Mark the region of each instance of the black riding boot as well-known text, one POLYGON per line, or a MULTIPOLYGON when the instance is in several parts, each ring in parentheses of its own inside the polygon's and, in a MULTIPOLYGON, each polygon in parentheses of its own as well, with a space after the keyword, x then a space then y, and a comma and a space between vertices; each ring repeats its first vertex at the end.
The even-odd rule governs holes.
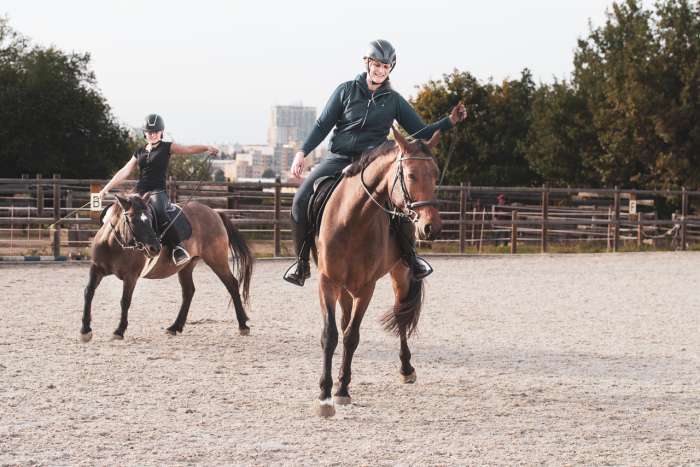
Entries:
MULTIPOLYGON (((167 243, 172 247, 172 260, 175 265, 180 266, 190 260, 190 255, 184 247, 177 232, 172 225, 165 234, 164 238, 167 239, 167 243)), ((168 226, 166 224, 161 227, 161 232, 168 226)))
POLYGON ((292 231, 295 247, 295 251, 297 255, 297 260, 285 273, 283 277, 286 281, 299 286, 303 286, 307 278, 310 277, 310 268, 309 259, 311 244, 309 237, 307 224, 299 223, 292 220, 292 231))
POLYGON ((415 245, 415 232, 413 224, 409 221, 404 219, 397 220, 397 235, 402 258, 410 268, 413 274, 414 279, 418 280, 422 280, 433 272, 432 266, 423 258, 416 254, 415 245))

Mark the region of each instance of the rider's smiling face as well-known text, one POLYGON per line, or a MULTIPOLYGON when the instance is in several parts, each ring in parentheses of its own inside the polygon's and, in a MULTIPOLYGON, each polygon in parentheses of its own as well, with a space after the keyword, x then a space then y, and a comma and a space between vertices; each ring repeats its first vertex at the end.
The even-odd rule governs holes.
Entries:
POLYGON ((154 144, 161 140, 162 138, 162 131, 152 131, 145 130, 144 135, 146 139, 149 143, 154 144))
POLYGON ((369 77, 374 83, 383 83, 389 76, 391 69, 391 65, 382 63, 378 61, 372 59, 368 59, 368 63, 369 77))

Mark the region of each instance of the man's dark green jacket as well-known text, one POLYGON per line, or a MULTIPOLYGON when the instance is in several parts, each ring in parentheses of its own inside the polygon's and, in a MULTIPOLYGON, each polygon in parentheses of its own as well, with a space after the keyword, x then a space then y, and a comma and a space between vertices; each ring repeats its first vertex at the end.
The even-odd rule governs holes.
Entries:
POLYGON ((366 73, 361 73, 355 80, 342 83, 333 93, 302 147, 305 156, 319 145, 330 131, 335 127, 330 143, 330 151, 335 154, 357 157, 367 150, 379 146, 386 140, 395 119, 409 134, 418 139, 429 139, 436 130, 449 130, 452 126, 448 116, 427 126, 406 100, 397 92, 392 89, 387 78, 380 88, 373 92, 369 90, 366 79, 366 73))

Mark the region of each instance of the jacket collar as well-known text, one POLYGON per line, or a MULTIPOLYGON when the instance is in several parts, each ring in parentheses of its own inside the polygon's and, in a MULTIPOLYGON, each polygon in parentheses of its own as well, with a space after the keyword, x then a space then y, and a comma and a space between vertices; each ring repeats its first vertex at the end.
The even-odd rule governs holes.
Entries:
MULTIPOLYGON (((359 85, 361 89, 365 92, 368 97, 373 93, 369 89, 367 83, 367 72, 363 72, 358 75, 355 80, 359 85)), ((375 92, 376 93, 382 92, 387 92, 391 90, 391 85, 390 80, 388 77, 382 84, 375 92)))

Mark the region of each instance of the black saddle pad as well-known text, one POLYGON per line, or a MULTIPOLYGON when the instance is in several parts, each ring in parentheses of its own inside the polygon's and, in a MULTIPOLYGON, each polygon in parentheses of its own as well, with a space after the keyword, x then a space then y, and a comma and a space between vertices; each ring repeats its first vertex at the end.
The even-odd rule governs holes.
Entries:
MULTIPOLYGON (((171 203, 170 206, 165 210, 168 217, 168 222, 173 224, 167 230, 174 229, 177 233, 180 240, 184 241, 190 238, 192 234, 192 228, 187 216, 180 206, 171 203)), ((162 234, 162 232, 158 230, 157 226, 159 223, 156 218, 157 216, 154 210, 152 210, 152 217, 156 225, 155 229, 158 234, 162 234)), ((168 239, 167 232, 165 238, 168 239)))
POLYGON ((330 196, 343 177, 343 173, 338 173, 337 175, 321 177, 314 182, 314 191, 310 199, 308 207, 308 214, 309 225, 313 226, 314 232, 317 235, 319 231, 324 210, 330 196))

